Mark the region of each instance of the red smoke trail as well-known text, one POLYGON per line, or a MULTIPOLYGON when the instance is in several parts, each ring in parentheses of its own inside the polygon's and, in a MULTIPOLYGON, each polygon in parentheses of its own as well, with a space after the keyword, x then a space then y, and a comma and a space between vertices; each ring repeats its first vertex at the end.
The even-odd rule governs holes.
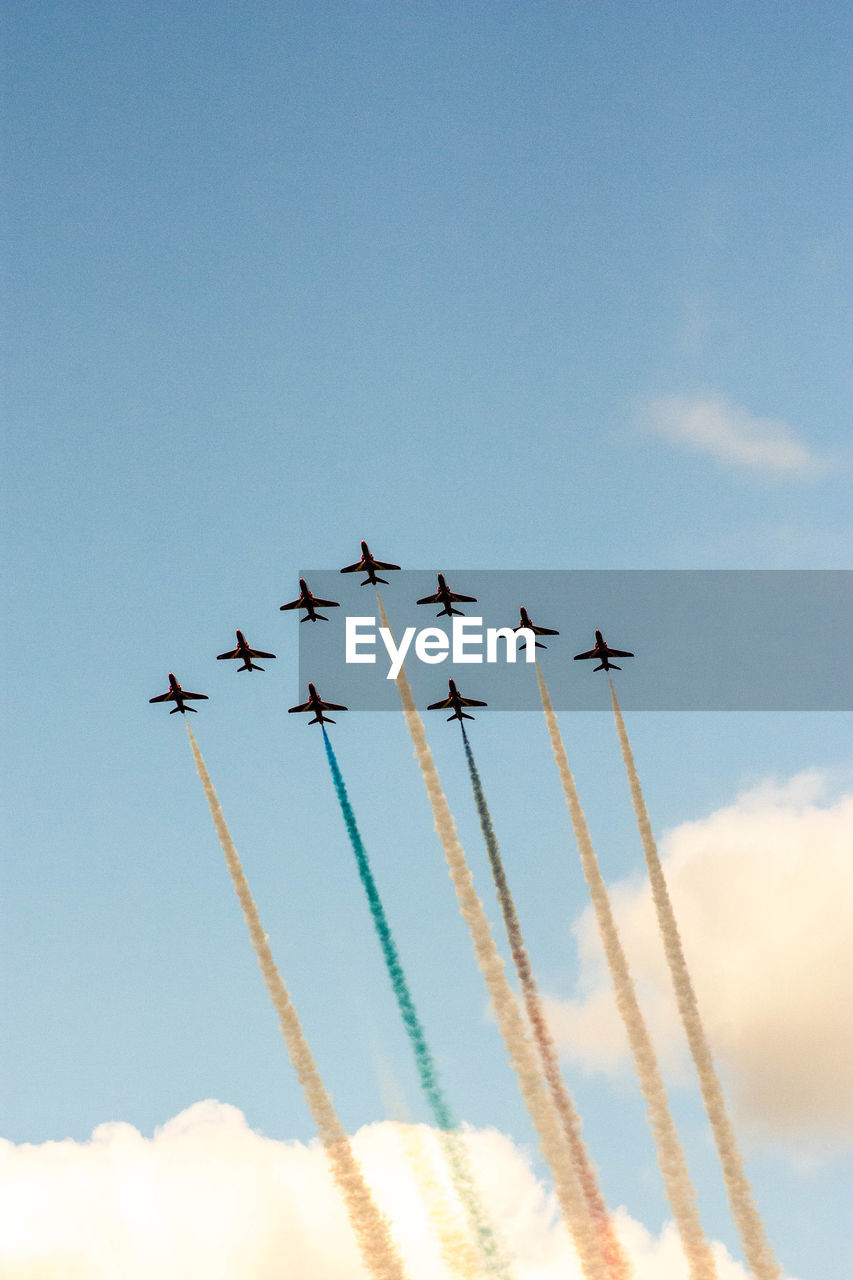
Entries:
POLYGON ((781 1270, 773 1254, 752 1193, 734 1131, 728 1116, 722 1089, 701 1019, 678 928, 641 788, 632 751, 613 685, 610 679, 611 700, 617 731, 645 856, 657 917, 679 1009, 721 1163, 730 1206, 749 1267, 758 1280, 781 1280, 781 1270))
POLYGON ((542 1062, 543 1072, 563 1127, 576 1172, 611 1280, 630 1280, 633 1272, 614 1232, 611 1218, 598 1184, 595 1171, 582 1136, 582 1123, 560 1071, 558 1052, 547 1023, 507 877, 479 773, 465 728, 462 723, 462 735, 472 788, 513 959, 520 980, 525 1006, 542 1062))
MULTIPOLYGON (((527 1036, 520 1008, 509 984, 482 905, 476 890, 432 756, 404 668, 396 679, 406 721, 433 812, 434 819, 462 916, 468 925, 479 967, 490 994, 492 1006, 527 1108, 537 1132, 543 1154, 553 1174, 564 1218, 573 1238, 585 1280, 607 1280, 605 1266, 577 1177, 564 1141, 557 1113, 550 1095, 543 1088, 536 1053, 527 1036)), ((381 598, 377 590, 377 602, 383 626, 389 625, 381 598)))
POLYGON ((364 1180, 362 1171, 320 1076, 289 995, 275 962, 237 852, 224 819, 223 813, 194 735, 188 723, 187 728, 196 765, 265 983, 276 1012, 291 1062, 301 1085, 329 1161, 333 1177, 343 1200, 366 1267, 373 1280, 407 1280, 407 1274, 391 1237, 387 1221, 380 1213, 364 1180))
POLYGON ((689 1268, 691 1280, 716 1280, 716 1267, 701 1222, 683 1151, 670 1110, 656 1055, 639 1004, 613 916, 607 889, 599 868, 586 821, 570 769, 554 711, 540 668, 537 663, 537 675, 542 703, 554 755, 560 776, 613 985, 618 1008, 626 1029, 657 1149, 659 1166, 689 1268))

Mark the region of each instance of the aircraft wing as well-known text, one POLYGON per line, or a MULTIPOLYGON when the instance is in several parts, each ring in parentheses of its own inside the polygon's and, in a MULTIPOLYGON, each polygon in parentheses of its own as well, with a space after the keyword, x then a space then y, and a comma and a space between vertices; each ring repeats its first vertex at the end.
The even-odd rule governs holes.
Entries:
POLYGON ((459 696, 458 699, 459 704, 463 706, 478 706, 482 707, 488 705, 486 702, 459 696))
POLYGON ((624 657, 629 656, 636 656, 632 653, 627 651, 623 651, 612 649, 608 647, 606 651, 608 657, 616 656, 620 656, 624 657))
POLYGON ((150 703, 157 703, 172 700, 173 696, 172 691, 170 690, 163 694, 148 699, 150 703))
MULTIPOLYGON (((601 657, 600 653, 598 649, 593 649, 593 650, 581 653, 574 656, 574 660, 591 659, 601 657)), ((607 651, 611 653, 616 651, 607 651)))
MULTIPOLYGON (((437 604, 459 602, 476 602, 477 598, 464 595, 448 591, 440 591, 435 594, 418 600, 417 604, 428 604, 435 603, 437 604)), ((382 567, 390 567, 388 566, 379 566, 382 567)))
POLYGON ((398 565, 374 560, 372 563, 373 568, 383 570, 399 570, 400 566, 398 565))
MULTIPOLYGON (((354 564, 345 567, 340 570, 341 573, 348 573, 365 571, 366 567, 362 559, 354 564)), ((384 566, 377 566, 378 567, 386 567, 384 566)))
POLYGON ((342 704, 336 704, 322 700, 318 700, 316 704, 314 704, 316 709, 319 709, 324 711, 329 710, 347 710, 348 708, 342 704))
POLYGON ((230 659, 237 659, 240 655, 240 650, 236 648, 236 650, 223 653, 217 656, 217 660, 230 659))
POLYGON ((339 607, 339 602, 312 597, 311 603, 316 606, 323 607, 339 607))
POLYGON ((427 709, 449 709, 453 708, 455 701, 453 698, 449 697, 433 704, 429 704, 427 709))
POLYGON ((535 634, 542 635, 558 635, 560 631, 535 625, 531 628, 535 634))
POLYGON ((270 659, 274 659, 276 655, 269 652, 247 649, 247 653, 249 657, 254 658, 261 657, 270 659))
POLYGON ((289 713, 297 713, 306 712, 313 709, 311 701, 289 708, 289 713))
POLYGON ((208 695, 204 695, 183 690, 182 689, 181 693, 182 699, 189 699, 208 700, 208 695))
POLYGON ((297 609, 304 606, 301 597, 291 602, 289 602, 280 606, 280 610, 288 610, 297 609))

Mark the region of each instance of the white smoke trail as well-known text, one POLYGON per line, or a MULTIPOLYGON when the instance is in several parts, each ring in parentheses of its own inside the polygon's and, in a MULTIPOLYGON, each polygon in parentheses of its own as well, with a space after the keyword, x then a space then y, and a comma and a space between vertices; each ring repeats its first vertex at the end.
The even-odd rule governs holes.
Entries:
POLYGON ((700 1219, 684 1155, 669 1108, 665 1088, 645 1021, 641 1012, 614 919, 606 886, 600 871, 584 815, 567 759, 554 710, 540 669, 537 663, 537 680, 552 747, 559 772, 614 988, 617 1005, 627 1032, 658 1153, 658 1161, 667 1195, 688 1263, 692 1280, 716 1280, 716 1268, 700 1219))
POLYGON ((467 1235, 452 1202, 449 1194, 442 1185, 435 1171, 427 1144, 429 1131, 414 1124, 398 1123, 398 1132, 421 1197, 427 1210, 431 1229, 439 1243, 443 1260, 449 1272, 460 1280, 483 1280, 485 1273, 476 1250, 467 1235))
MULTIPOLYGON (((492 1006, 544 1155, 552 1171, 565 1221, 569 1227, 586 1280, 607 1280, 607 1272, 569 1152, 562 1135, 559 1118, 550 1095, 544 1090, 535 1051, 528 1038, 519 1006, 504 973, 503 962, 495 944, 452 818, 405 672, 402 668, 396 680, 404 713, 433 812, 436 831, 439 835, 462 915, 468 925, 478 962, 491 998, 492 1006)), ((383 626, 390 626, 378 591, 378 606, 383 626)))
POLYGON ((781 1280, 781 1270, 774 1256, 754 1200, 734 1131, 728 1116, 722 1089, 702 1022, 695 993, 682 947, 679 932, 623 718, 611 679, 610 688, 614 717, 648 870, 653 899, 678 1005, 721 1164, 730 1206, 750 1270, 760 1280, 781 1280))
POLYGON ((187 721, 187 728, 195 762, 208 802, 213 820, 244 916, 266 987, 276 1011, 291 1062, 301 1085, 331 1167, 333 1177, 343 1200, 366 1267, 373 1280, 406 1280, 406 1272, 390 1234, 388 1223, 376 1207, 350 1143, 323 1083, 286 988, 276 965, 243 869, 195 737, 187 721))

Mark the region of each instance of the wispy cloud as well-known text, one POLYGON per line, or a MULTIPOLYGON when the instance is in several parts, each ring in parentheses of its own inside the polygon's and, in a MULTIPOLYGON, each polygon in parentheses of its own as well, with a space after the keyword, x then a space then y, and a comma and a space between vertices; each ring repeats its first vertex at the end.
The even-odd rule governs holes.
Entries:
POLYGON ((644 417, 649 429, 663 438, 710 455, 725 463, 776 477, 812 478, 826 471, 829 465, 799 439, 793 429, 782 420, 755 416, 747 410, 730 403, 719 395, 674 396, 655 399, 647 407, 644 417))

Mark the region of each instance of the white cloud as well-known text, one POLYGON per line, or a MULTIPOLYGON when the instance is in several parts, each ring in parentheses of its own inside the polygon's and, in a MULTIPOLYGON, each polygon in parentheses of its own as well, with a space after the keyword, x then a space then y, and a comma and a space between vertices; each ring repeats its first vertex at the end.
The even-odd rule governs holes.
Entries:
MULTIPOLYGON (((702 1016, 714 1051, 725 1072, 739 1118, 763 1138, 812 1139, 816 1145, 843 1145, 853 1132, 853 1078, 848 1068, 853 1056, 853 950, 849 941, 853 912, 853 794, 826 801, 827 778, 809 771, 781 786, 764 782, 703 820, 683 824, 662 837, 661 854, 702 1016)), ((652 1033, 664 1061, 693 1083, 647 883, 633 880, 612 886, 614 909, 652 1033)), ((575 925, 581 956, 581 993, 575 1001, 549 1001, 549 1013, 562 1048, 589 1067, 610 1070, 628 1059, 625 1038, 611 993, 592 912, 588 909, 575 925)))
POLYGON ((710 455, 724 462, 778 477, 813 477, 827 470, 827 463, 819 458, 797 437, 791 427, 781 420, 758 417, 718 396, 709 395, 689 397, 675 396, 656 399, 648 406, 645 417, 651 430, 662 437, 710 455))
MULTIPOLYGON (((87 1143, 67 1141, 31 1146, 0 1142, 0 1274, 7 1280, 203 1280, 306 1280, 351 1280, 363 1274, 344 1212, 329 1176, 323 1152, 317 1145, 269 1140, 250 1130, 239 1110, 209 1100, 189 1108, 146 1139, 128 1124, 102 1124, 87 1143)), ((473 1164, 487 1204, 516 1255, 516 1280, 580 1280, 580 1271, 551 1194, 537 1181, 525 1156, 503 1134, 471 1132, 473 1164)), ((388 1122, 361 1129, 353 1141, 381 1207, 391 1219, 412 1280, 446 1280, 398 1125, 388 1122)), ((657 1238, 620 1209, 616 1221, 639 1280, 687 1280, 687 1269, 676 1234, 669 1226, 657 1238)), ((746 1280, 746 1271, 716 1244, 720 1280, 746 1280)), ((417 1130, 435 1151, 434 1136, 424 1125, 417 1130)))

